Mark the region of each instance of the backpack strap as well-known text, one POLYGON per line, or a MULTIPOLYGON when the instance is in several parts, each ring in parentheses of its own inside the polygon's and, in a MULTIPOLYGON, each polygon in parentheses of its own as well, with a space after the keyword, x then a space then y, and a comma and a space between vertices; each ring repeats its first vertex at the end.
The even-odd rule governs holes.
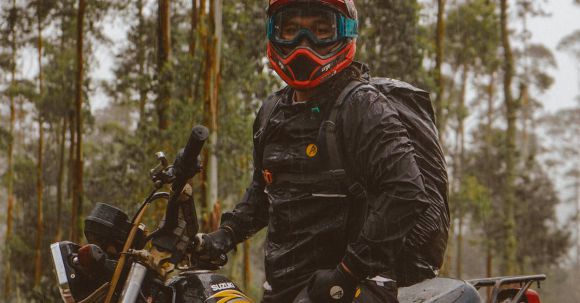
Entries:
POLYGON ((349 194, 357 200, 362 199, 366 196, 364 188, 361 184, 349 177, 344 168, 344 159, 340 151, 340 150, 337 138, 337 121, 339 112, 347 97, 357 90, 361 87, 370 85, 358 80, 353 80, 343 89, 330 110, 328 117, 322 124, 319 135, 319 142, 322 144, 327 155, 327 159, 330 170, 335 171, 342 171, 345 176, 349 194))
POLYGON ((260 122, 260 126, 257 132, 255 133, 253 138, 256 149, 261 153, 263 149, 264 137, 266 131, 270 120, 273 114, 278 107, 282 99, 282 91, 279 91, 270 97, 263 103, 262 108, 257 118, 260 122))
POLYGON ((343 158, 340 152, 337 140, 337 125, 336 125, 340 109, 348 96, 356 90, 356 89, 364 84, 363 82, 356 80, 352 80, 342 91, 331 108, 327 118, 322 123, 319 136, 321 144, 324 146, 327 153, 329 167, 332 169, 344 169, 343 158))

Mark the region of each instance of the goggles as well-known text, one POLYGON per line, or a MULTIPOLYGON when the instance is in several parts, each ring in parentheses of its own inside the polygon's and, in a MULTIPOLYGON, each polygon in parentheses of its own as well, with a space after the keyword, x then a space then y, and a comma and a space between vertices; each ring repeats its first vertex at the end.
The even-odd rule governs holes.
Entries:
POLYGON ((299 45, 303 39, 308 39, 314 46, 323 47, 331 45, 346 38, 355 38, 358 36, 357 27, 358 25, 357 20, 348 18, 338 12, 328 8, 303 6, 298 6, 280 10, 269 18, 268 24, 267 35, 269 40, 279 46, 295 47, 299 45))

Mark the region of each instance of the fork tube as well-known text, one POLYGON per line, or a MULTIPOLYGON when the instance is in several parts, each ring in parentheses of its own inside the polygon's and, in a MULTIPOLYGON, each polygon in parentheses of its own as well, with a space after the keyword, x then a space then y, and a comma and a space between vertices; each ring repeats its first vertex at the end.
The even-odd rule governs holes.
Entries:
POLYGON ((136 302, 136 300, 141 290, 142 284, 147 272, 147 268, 143 265, 136 262, 132 264, 130 271, 120 298, 119 302, 124 303, 132 303, 136 302))

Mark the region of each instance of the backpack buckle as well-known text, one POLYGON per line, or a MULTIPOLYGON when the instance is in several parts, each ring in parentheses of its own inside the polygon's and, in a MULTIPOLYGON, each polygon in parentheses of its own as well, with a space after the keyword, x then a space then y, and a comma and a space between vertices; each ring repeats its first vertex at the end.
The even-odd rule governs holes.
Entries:
POLYGON ((366 197, 366 192, 364 188, 360 183, 356 182, 355 182, 348 187, 348 191, 351 195, 353 197, 358 200, 359 199, 366 197))

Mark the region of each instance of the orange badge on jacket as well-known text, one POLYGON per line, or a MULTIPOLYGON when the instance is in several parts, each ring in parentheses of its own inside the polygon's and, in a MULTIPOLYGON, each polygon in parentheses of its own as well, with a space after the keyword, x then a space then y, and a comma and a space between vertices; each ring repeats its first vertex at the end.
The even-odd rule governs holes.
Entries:
POLYGON ((316 156, 318 152, 318 147, 314 144, 309 144, 306 149, 306 155, 311 158, 316 156))
POLYGON ((268 170, 263 170, 263 175, 264 181, 265 181, 267 185, 271 185, 273 182, 273 174, 268 170))

